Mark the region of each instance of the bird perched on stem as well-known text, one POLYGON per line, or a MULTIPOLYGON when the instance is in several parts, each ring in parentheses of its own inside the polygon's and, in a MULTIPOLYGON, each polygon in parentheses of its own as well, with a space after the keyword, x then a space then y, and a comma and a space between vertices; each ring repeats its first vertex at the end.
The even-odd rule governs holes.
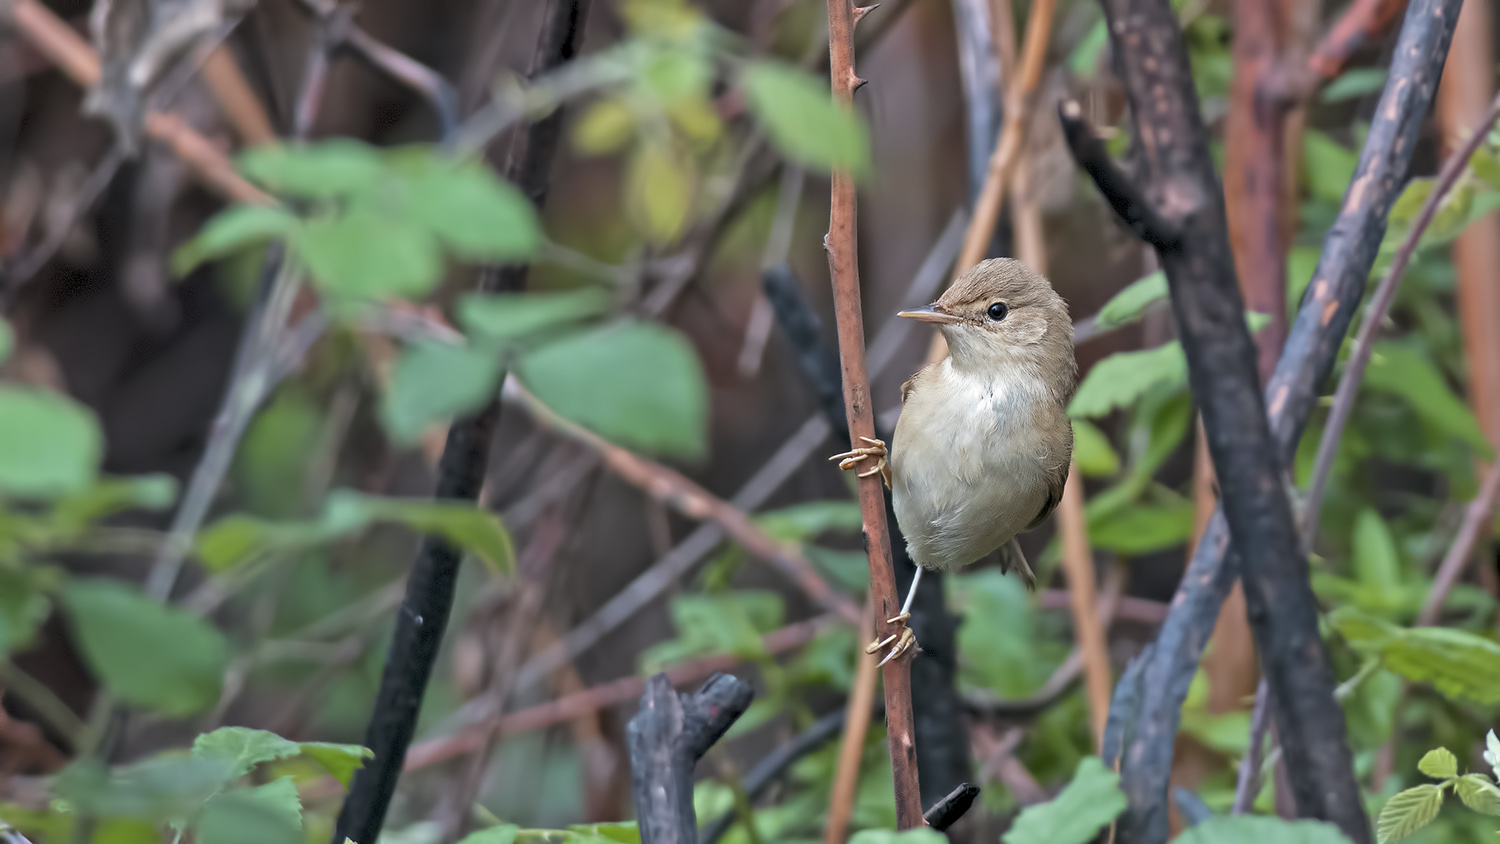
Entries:
POLYGON ((868 444, 835 456, 842 470, 861 470, 860 478, 880 472, 893 494, 894 511, 917 571, 898 617, 888 621, 902 630, 868 646, 868 653, 892 645, 881 665, 916 646, 915 635, 904 625, 924 569, 953 570, 972 564, 999 548, 1002 571, 1016 571, 1033 590, 1036 580, 1016 541, 1016 535, 1039 525, 1059 503, 1072 459, 1073 431, 1065 410, 1077 387, 1072 326, 1066 304, 1046 279, 1013 259, 990 259, 965 272, 934 304, 898 315, 935 324, 944 335, 950 356, 923 369, 902 385, 902 410, 889 451, 882 440, 863 438, 868 444))

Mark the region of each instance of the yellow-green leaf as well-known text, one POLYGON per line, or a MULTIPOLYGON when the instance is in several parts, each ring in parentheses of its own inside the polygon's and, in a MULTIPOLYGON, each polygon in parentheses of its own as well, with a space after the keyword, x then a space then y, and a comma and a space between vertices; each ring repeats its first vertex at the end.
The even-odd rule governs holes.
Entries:
POLYGON ((1458 776, 1457 759, 1453 753, 1445 748, 1440 747, 1429 751, 1418 761, 1418 769, 1424 774, 1435 779, 1444 780, 1458 776))
POLYGON ((657 144, 646 143, 639 146, 632 157, 627 183, 627 201, 638 226, 649 240, 657 244, 669 244, 681 234, 687 223, 693 202, 695 187, 691 159, 674 155, 669 149, 657 144))
POLYGON ((1393 796, 1381 810, 1377 824, 1377 837, 1379 844, 1391 844, 1409 836, 1433 821, 1441 809, 1443 798, 1441 787, 1431 784, 1424 784, 1400 792, 1393 796))

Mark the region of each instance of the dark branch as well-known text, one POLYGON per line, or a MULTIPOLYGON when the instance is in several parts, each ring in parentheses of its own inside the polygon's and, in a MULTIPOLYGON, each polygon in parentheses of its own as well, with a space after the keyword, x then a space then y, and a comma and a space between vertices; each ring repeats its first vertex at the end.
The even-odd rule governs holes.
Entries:
MULTIPOLYGON (((1370 841, 1370 830, 1354 777, 1342 709, 1334 697, 1334 679, 1319 632, 1317 608, 1281 468, 1283 461, 1268 424, 1256 367, 1256 350, 1247 327, 1229 241, 1222 190, 1216 174, 1178 21, 1167 0, 1103 0, 1112 46, 1134 118, 1132 135, 1147 183, 1149 206, 1166 219, 1176 238, 1168 237, 1149 216, 1138 215, 1144 235, 1155 245, 1171 290, 1178 332, 1188 361, 1190 386, 1201 412, 1237 554, 1244 560, 1244 582, 1252 629, 1268 681, 1297 805, 1308 816, 1333 822, 1356 843, 1370 841)), ((1131 804, 1120 824, 1122 842, 1164 841, 1167 831, 1165 784, 1152 769, 1136 772, 1142 758, 1133 747, 1124 754, 1123 784, 1131 804)), ((1137 200, 1139 195, 1106 195, 1118 212, 1123 198, 1137 200)), ((1141 708, 1148 718, 1163 701, 1141 708)), ((1157 684, 1148 677, 1143 689, 1148 696, 1157 684)), ((1064 125, 1078 112, 1063 108, 1064 125)))
MULTIPOLYGON (((461 551, 441 537, 427 536, 421 544, 409 578, 364 743, 375 753, 371 762, 357 773, 336 823, 333 841, 376 842, 415 729, 416 720, 451 610, 461 551)), ((480 410, 451 424, 439 466, 435 499, 478 501, 500 412, 499 400, 493 399, 480 410)), ((506 175, 537 203, 545 196, 550 163, 557 144, 559 114, 555 113, 518 134, 524 148, 508 163, 506 175)), ((589 0, 553 0, 541 32, 532 68, 533 74, 548 71, 573 57, 579 45, 589 0)), ((524 289, 528 267, 521 265, 487 270, 480 279, 481 289, 524 289)))
MULTIPOLYGON (((1265 394, 1268 415, 1280 458, 1289 461, 1361 297, 1386 227, 1387 215, 1398 194, 1434 94, 1462 0, 1416 0, 1409 10, 1393 55, 1390 82, 1373 119, 1355 177, 1336 222, 1326 235, 1322 257, 1265 394)), ((1155 646, 1136 659, 1117 688, 1106 743, 1105 759, 1129 759, 1128 786, 1138 797, 1132 812, 1148 812, 1165 838, 1166 791, 1182 704, 1222 603, 1240 570, 1237 559, 1227 558, 1228 526, 1221 511, 1213 517, 1181 582, 1155 646)))
POLYGON ((1075 161, 1092 179, 1103 197, 1123 223, 1145 242, 1163 250, 1175 249, 1181 237, 1177 225, 1158 214, 1144 194, 1110 157, 1104 143, 1088 124, 1078 103, 1072 100, 1065 100, 1058 105, 1059 120, 1070 151, 1075 161))
POLYGON ((656 674, 647 683, 640 710, 627 726, 627 741, 631 760, 633 787, 641 840, 653 844, 696 844, 698 837, 693 801, 693 773, 696 763, 749 707, 754 692, 748 684, 731 675, 716 674, 694 695, 678 695, 665 674, 656 674))
POLYGON ((964 815, 974 803, 981 791, 980 787, 967 783, 962 783, 925 813, 924 817, 929 827, 940 832, 948 829, 964 815))

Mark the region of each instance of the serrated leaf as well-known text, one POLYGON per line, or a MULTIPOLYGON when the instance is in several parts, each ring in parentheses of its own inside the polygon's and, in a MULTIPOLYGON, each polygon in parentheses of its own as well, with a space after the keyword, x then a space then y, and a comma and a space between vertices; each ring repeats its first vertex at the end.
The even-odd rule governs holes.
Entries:
POLYGON ((622 100, 606 99, 590 104, 580 115, 572 128, 572 144, 577 151, 586 155, 597 155, 609 153, 619 149, 631 140, 635 132, 635 114, 622 100))
POLYGON ((316 763, 348 789, 356 772, 363 767, 365 761, 374 757, 374 752, 370 749, 355 745, 320 742, 303 742, 298 745, 302 754, 316 763))
POLYGON ((870 165, 869 138, 864 122, 854 111, 835 102, 826 82, 788 66, 766 62, 749 62, 744 73, 743 84, 750 110, 766 129, 772 141, 783 154, 803 165, 823 171, 840 170, 859 176, 868 172, 870 165))
POLYGON ((295 756, 301 752, 298 743, 286 739, 272 732, 241 727, 222 727, 211 732, 199 735, 194 741, 191 753, 194 758, 223 761, 228 765, 234 778, 246 775, 259 763, 295 756))
POLYGON ((1098 757, 1088 756, 1081 760, 1070 783, 1050 802, 1026 807, 1001 839, 1006 844, 1086 844, 1126 808, 1127 802, 1118 785, 1119 775, 1107 768, 1098 757))
POLYGON ((408 444, 417 440, 428 426, 454 416, 475 410, 484 405, 497 391, 502 371, 500 356, 492 349, 432 342, 406 347, 398 359, 394 374, 382 398, 381 418, 387 432, 397 443, 408 444))
POLYGON ((251 245, 263 243, 290 234, 298 224, 297 219, 281 208, 261 205, 236 205, 219 212, 206 223, 197 235, 177 249, 172 255, 171 268, 174 275, 180 278, 206 261, 224 257, 251 245))
POLYGON ((301 803, 296 787, 291 778, 285 777, 261 786, 231 790, 216 795, 206 803, 194 829, 197 844, 302 844, 301 803))
POLYGON ((260 146, 243 153, 239 158, 240 169, 250 178, 274 192, 313 198, 328 198, 348 194, 375 184, 385 175, 385 168, 378 153, 369 145, 346 139, 339 139, 301 146, 260 146))
POLYGON ((1099 329, 1113 328, 1138 320, 1151 305, 1166 300, 1169 294, 1168 284, 1164 272, 1159 270, 1143 277, 1128 285, 1110 299, 1099 311, 1096 324, 1099 329))
POLYGON ((448 165, 432 167, 408 181, 405 208, 412 219, 425 225, 454 255, 463 260, 500 262, 524 259, 534 254, 541 239, 541 229, 532 205, 513 185, 500 179, 488 168, 477 163, 465 166, 448 165))
POLYGON ((1333 824, 1309 820, 1289 821, 1277 817, 1245 815, 1211 817, 1187 830, 1174 840, 1174 844, 1349 844, 1349 839, 1333 824))
POLYGON ((464 297, 458 304, 458 319, 466 331, 497 341, 512 340, 575 323, 605 313, 614 302, 614 296, 607 290, 597 287, 587 287, 565 292, 548 293, 472 294, 464 297))
POLYGON ((1464 804, 1472 810, 1491 816, 1500 816, 1500 788, 1481 774, 1469 774, 1455 780, 1453 784, 1456 792, 1464 804))
POLYGON ((220 631, 193 613, 162 606, 133 587, 97 578, 70 580, 61 593, 88 667, 118 700, 176 718, 210 709, 218 700, 228 659, 228 645, 220 631))
POLYGON ((1073 418, 1091 418, 1105 415, 1116 408, 1130 406, 1144 393, 1161 385, 1185 385, 1187 380, 1186 359, 1177 340, 1153 349, 1116 353, 1096 363, 1084 378, 1068 408, 1068 415, 1073 418))
POLYGON ((692 458, 702 455, 706 448, 708 400, 706 380, 695 350, 679 333, 652 323, 622 322, 596 330, 576 333, 528 352, 521 358, 519 371, 528 388, 550 409, 621 445, 651 452, 692 458))
POLYGON ((0 495, 45 499, 81 492, 93 485, 103 453, 103 437, 93 413, 73 399, 37 389, 0 385, 0 495))
POLYGON ((460 841, 459 844, 513 844, 516 840, 519 828, 514 825, 502 824, 471 833, 460 841))
POLYGON ((144 818, 163 823, 182 823, 206 801, 231 780, 228 762, 162 755, 113 769, 107 768, 91 757, 77 761, 67 767, 56 779, 53 790, 78 813, 107 818, 144 818))
POLYGON ((1399 553, 1394 537, 1384 520, 1373 508, 1363 508, 1356 517, 1352 547, 1353 553, 1352 563, 1356 579, 1363 585, 1382 590, 1392 590, 1398 588, 1402 579, 1399 553))
POLYGON ((1390 670, 1415 682, 1429 683, 1446 697, 1468 700, 1486 706, 1500 704, 1500 644, 1465 631, 1448 628, 1424 627, 1405 630, 1384 648, 1383 660, 1390 670))
POLYGON ((1390 844, 1409 836, 1432 822, 1441 810, 1444 794, 1438 785, 1424 784, 1395 794, 1382 808, 1377 823, 1377 837, 1379 844, 1390 844))
POLYGON ((693 204, 695 189, 695 175, 691 159, 673 154, 671 150, 659 144, 644 143, 637 147, 631 158, 627 179, 627 203, 638 226, 651 242, 660 245, 672 243, 685 229, 693 204))
POLYGON ((394 214, 359 208, 337 218, 312 221, 299 229, 296 240, 299 253, 320 288, 339 297, 351 299, 379 299, 393 296, 414 297, 427 293, 437 284, 442 268, 441 254, 437 240, 426 227, 394 214))
POLYGON ((1445 748, 1439 747, 1427 752, 1418 762, 1418 769, 1424 774, 1435 779, 1445 780, 1458 776, 1457 759, 1453 753, 1445 748))
POLYGON ((1120 458, 1107 437, 1098 427, 1083 419, 1073 419, 1074 445, 1073 458, 1081 474, 1087 477, 1109 477, 1118 473, 1121 465, 1120 458))

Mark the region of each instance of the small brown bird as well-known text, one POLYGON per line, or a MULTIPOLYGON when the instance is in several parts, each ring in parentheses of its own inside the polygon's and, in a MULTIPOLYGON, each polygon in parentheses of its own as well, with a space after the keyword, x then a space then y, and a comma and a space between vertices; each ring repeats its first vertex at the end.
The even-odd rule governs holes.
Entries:
POLYGON ((951 355, 926 367, 902 385, 902 410, 889 454, 883 441, 866 438, 867 445, 833 457, 844 470, 865 468, 864 460, 875 463, 861 477, 880 472, 893 492, 894 509, 912 560, 919 566, 899 615, 888 622, 902 625, 901 632, 870 644, 868 653, 893 644, 882 665, 917 644, 905 624, 923 569, 957 570, 1000 549, 1002 571, 1017 571, 1031 589, 1036 580, 1016 541, 1016 535, 1039 525, 1058 504, 1069 471, 1074 435, 1065 410, 1077 387, 1072 326, 1067 306, 1045 278, 1013 259, 990 259, 965 272, 934 304, 898 315, 936 324, 946 339, 951 355))

